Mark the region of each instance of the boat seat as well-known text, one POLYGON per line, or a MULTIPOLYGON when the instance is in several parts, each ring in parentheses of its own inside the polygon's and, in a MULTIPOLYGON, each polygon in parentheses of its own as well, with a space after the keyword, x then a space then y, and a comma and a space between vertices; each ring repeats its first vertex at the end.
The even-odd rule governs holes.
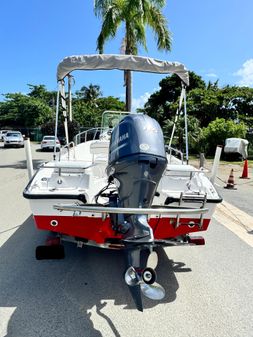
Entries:
POLYGON ((42 165, 42 167, 49 168, 70 169, 87 169, 95 165, 95 164, 90 162, 84 161, 55 161, 53 162, 49 162, 42 165))
POLYGON ((109 146, 109 142, 107 141, 96 141, 92 143, 91 142, 90 149, 90 153, 93 154, 97 154, 108 153, 109 146))

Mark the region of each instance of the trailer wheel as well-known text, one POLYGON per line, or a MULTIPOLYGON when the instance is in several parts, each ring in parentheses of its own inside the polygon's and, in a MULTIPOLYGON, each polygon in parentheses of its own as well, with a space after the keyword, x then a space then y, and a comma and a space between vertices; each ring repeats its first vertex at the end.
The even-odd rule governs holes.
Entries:
POLYGON ((65 257, 64 246, 60 244, 59 245, 55 245, 47 246, 45 245, 36 247, 35 256, 37 260, 50 259, 62 259, 65 257))

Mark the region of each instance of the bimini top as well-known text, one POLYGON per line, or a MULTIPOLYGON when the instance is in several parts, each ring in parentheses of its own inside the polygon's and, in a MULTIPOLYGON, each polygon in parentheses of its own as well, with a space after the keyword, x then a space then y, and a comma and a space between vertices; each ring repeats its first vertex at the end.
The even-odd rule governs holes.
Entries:
POLYGON ((139 56, 129 55, 121 55, 99 54, 92 55, 80 55, 72 56, 64 58, 62 62, 59 63, 57 70, 57 79, 58 81, 62 80, 70 73, 74 70, 110 70, 114 69, 123 70, 129 70, 141 72, 157 73, 162 74, 177 74, 186 85, 189 85, 189 77, 188 70, 184 66, 184 65, 177 62, 172 62, 162 61, 157 59, 139 56))

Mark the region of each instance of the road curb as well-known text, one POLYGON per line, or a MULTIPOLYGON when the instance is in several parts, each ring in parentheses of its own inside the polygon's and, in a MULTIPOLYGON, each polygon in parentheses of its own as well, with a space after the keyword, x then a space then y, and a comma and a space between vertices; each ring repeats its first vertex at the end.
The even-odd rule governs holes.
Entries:
POLYGON ((222 224, 239 237, 250 246, 253 247, 253 217, 244 212, 238 208, 225 201, 218 205, 214 214, 214 218, 220 223, 222 224))

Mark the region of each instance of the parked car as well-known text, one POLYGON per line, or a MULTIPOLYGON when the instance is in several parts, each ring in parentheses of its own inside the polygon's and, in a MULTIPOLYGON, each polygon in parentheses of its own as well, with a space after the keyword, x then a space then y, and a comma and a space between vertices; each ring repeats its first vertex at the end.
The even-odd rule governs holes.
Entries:
POLYGON ((58 136, 58 138, 60 142, 61 145, 66 145, 66 138, 62 136, 58 136))
POLYGON ((55 142, 55 136, 49 135, 45 135, 47 136, 44 136, 41 142, 41 151, 46 150, 53 150, 56 142, 56 150, 59 151, 61 146, 60 142, 58 138, 57 137, 55 142))
POLYGON ((4 136, 4 147, 24 147, 24 139, 21 133, 22 132, 16 131, 8 131, 4 136))
POLYGON ((4 139, 5 134, 10 130, 0 130, 0 141, 3 141, 4 139))

